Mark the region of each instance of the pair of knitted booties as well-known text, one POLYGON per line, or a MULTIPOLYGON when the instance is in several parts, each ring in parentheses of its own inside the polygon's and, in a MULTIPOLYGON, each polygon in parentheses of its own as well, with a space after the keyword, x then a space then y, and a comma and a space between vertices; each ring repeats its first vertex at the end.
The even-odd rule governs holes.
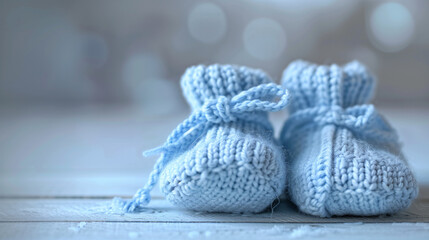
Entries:
POLYGON ((394 213, 409 206, 418 193, 417 184, 401 152, 396 133, 368 102, 373 94, 375 80, 360 63, 353 62, 343 66, 321 66, 297 60, 284 71, 283 87, 276 85, 263 71, 242 67, 225 65, 197 66, 188 69, 180 80, 184 95, 192 108, 192 114, 172 132, 163 146, 150 151, 145 154, 161 154, 145 187, 139 190, 131 201, 116 199, 115 204, 127 212, 138 211, 150 202, 150 191, 159 180, 161 188, 167 199, 174 204, 192 210, 212 212, 258 213, 266 209, 285 191, 302 212, 323 217, 347 215, 363 216, 394 213), (266 113, 281 110, 289 104, 290 117, 284 125, 279 141, 274 138, 273 129, 266 113), (293 96, 289 99, 289 90, 293 96))

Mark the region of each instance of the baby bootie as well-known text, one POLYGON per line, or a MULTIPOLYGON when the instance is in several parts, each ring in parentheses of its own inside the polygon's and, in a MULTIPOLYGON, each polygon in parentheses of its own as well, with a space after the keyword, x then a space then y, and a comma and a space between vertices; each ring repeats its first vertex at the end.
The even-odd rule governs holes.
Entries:
POLYGON ((375 80, 359 62, 352 62, 342 67, 336 65, 320 66, 302 61, 295 61, 285 71, 283 77, 283 85, 291 91, 293 99, 290 109, 290 116, 281 133, 281 141, 288 152, 288 170, 289 196, 302 212, 323 217, 335 215, 356 215, 363 216, 394 213, 409 206, 418 194, 417 184, 400 149, 396 133, 369 102, 374 90, 375 80))
POLYGON ((271 79, 263 72, 244 67, 215 65, 207 66, 200 65, 188 69, 180 80, 185 98, 191 106, 192 114, 172 132, 164 145, 146 154, 160 153, 161 156, 157 162, 146 186, 138 191, 131 201, 115 200, 125 211, 130 212, 143 207, 150 202, 150 192, 160 177, 161 190, 169 201, 178 206, 198 211, 217 212, 242 212, 255 213, 263 211, 281 194, 285 187, 286 177, 285 157, 281 146, 273 137, 273 129, 267 118, 267 111, 279 111, 288 104, 288 93, 280 86, 271 83, 271 79))

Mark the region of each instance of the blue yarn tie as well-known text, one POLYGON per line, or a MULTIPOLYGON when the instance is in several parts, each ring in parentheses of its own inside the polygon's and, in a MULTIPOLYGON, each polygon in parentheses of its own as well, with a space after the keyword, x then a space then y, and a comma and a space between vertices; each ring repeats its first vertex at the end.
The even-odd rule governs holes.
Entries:
POLYGON ((321 106, 300 110, 292 114, 288 120, 288 122, 283 129, 281 134, 285 139, 289 138, 289 134, 295 129, 308 123, 310 121, 322 126, 331 124, 340 127, 346 128, 358 135, 384 142, 396 142, 398 138, 396 134, 383 118, 375 109, 373 105, 369 104, 367 105, 361 105, 345 108, 336 105, 334 106, 321 106))
POLYGON ((257 86, 244 91, 230 98, 224 96, 220 96, 215 99, 208 99, 201 108, 195 111, 171 133, 164 145, 151 150, 145 151, 142 155, 147 156, 158 154, 162 154, 156 163, 153 170, 150 174, 149 179, 145 186, 137 191, 137 192, 131 200, 125 200, 115 197, 113 205, 120 208, 125 212, 133 212, 149 203, 151 199, 150 194, 151 191, 158 181, 161 173, 176 153, 184 150, 183 148, 190 145, 213 124, 227 123, 235 121, 238 119, 247 120, 250 113, 254 117, 256 112, 273 112, 278 111, 286 107, 289 101, 289 92, 280 86, 272 83, 258 85, 257 86))

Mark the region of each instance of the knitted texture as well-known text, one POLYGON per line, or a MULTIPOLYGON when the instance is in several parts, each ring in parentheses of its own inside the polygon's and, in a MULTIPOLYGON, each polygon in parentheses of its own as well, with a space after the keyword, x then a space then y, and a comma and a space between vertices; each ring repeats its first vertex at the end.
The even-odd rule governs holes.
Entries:
POLYGON ((418 194, 417 184, 401 151, 396 133, 384 119, 378 114, 373 105, 368 104, 374 91, 375 80, 359 62, 352 62, 342 67, 336 65, 320 66, 302 61, 295 61, 285 71, 283 77, 283 85, 293 93, 293 101, 289 108, 290 116, 281 133, 281 141, 289 153, 288 160, 288 177, 290 198, 303 212, 323 217, 335 215, 357 215, 362 216, 394 213, 409 206, 418 194))
POLYGON ((214 65, 206 66, 200 65, 188 69, 182 77, 181 82, 184 95, 192 108, 192 114, 172 132, 164 145, 148 152, 148 154, 161 153, 161 156, 157 162, 146 186, 139 190, 131 201, 116 199, 114 203, 130 213, 149 204, 151 190, 160 177, 161 190, 169 201, 176 205, 189 209, 212 212, 260 212, 269 206, 284 190, 286 181, 285 158, 281 147, 273 137, 273 130, 267 116, 267 111, 279 111, 287 105, 289 94, 281 86, 275 85, 265 73, 244 67, 214 65))

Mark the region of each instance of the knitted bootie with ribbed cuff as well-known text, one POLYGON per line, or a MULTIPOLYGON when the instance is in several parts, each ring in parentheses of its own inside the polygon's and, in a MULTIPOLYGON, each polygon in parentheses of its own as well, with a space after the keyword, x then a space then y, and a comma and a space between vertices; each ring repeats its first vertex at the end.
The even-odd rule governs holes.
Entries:
POLYGON ((368 104, 374 90, 375 80, 359 62, 352 62, 342 67, 336 65, 320 66, 302 61, 295 61, 285 71, 283 77, 283 85, 293 93, 293 101, 290 107, 290 117, 285 124, 281 134, 281 142, 289 153, 288 160, 288 192, 291 199, 303 212, 323 217, 335 215, 355 215, 362 216, 394 213, 409 206, 416 197, 418 192, 417 184, 400 149, 400 145, 395 132, 373 106, 368 104))
POLYGON ((269 77, 263 72, 244 67, 213 65, 207 67, 202 65, 189 68, 182 77, 181 83, 185 97, 192 108, 192 115, 175 129, 164 145, 150 152, 162 154, 155 166, 147 185, 138 191, 131 201, 115 200, 127 213, 143 207, 151 201, 149 193, 160 177, 161 190, 169 201, 178 206, 199 211, 218 212, 245 212, 254 213, 263 211, 283 192, 286 181, 285 158, 281 147, 273 137, 273 129, 267 118, 267 111, 278 111, 284 108, 288 101, 288 93, 281 87, 272 83, 269 77))

